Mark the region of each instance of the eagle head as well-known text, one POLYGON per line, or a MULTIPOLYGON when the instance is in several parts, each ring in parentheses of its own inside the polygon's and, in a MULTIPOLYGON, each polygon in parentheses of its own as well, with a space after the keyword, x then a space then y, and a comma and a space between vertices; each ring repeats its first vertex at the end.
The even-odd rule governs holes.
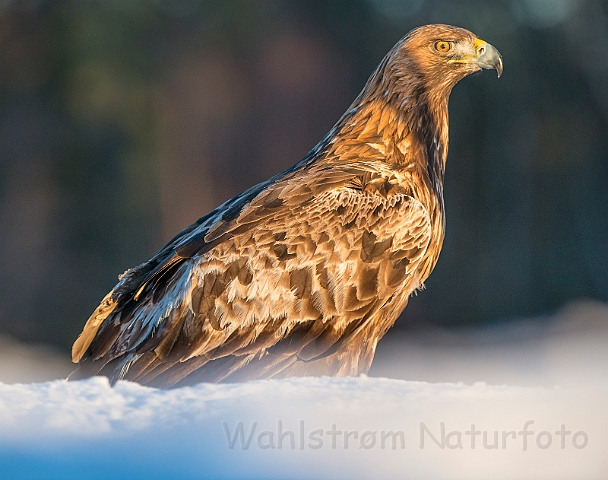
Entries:
POLYGON ((448 96, 452 88, 459 80, 472 73, 485 69, 495 69, 500 78, 503 70, 502 58, 497 49, 468 30, 462 28, 446 25, 437 24, 423 26, 415 29, 408 33, 394 48, 388 56, 387 71, 396 81, 397 86, 400 84, 409 86, 422 82, 427 91, 435 96, 448 96))

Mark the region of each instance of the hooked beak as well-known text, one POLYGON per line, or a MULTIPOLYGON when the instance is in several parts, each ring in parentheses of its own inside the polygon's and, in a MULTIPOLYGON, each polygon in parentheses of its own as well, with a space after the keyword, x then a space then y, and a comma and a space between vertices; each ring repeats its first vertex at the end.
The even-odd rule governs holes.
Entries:
POLYGON ((502 58, 497 49, 490 44, 478 38, 475 42, 475 49, 477 53, 476 63, 483 69, 496 69, 499 78, 502 74, 503 70, 503 65, 502 58))

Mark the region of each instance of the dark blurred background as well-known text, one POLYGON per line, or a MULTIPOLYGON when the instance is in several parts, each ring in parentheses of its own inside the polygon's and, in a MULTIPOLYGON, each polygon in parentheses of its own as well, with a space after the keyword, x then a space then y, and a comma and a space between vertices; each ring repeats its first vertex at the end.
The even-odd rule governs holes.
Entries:
POLYGON ((468 28, 501 50, 506 70, 500 80, 490 71, 457 84, 450 101, 451 138, 445 190, 448 223, 444 251, 425 291, 414 298, 394 329, 480 325, 550 312, 575 299, 608 300, 608 3, 599 1, 553 0, 474 1, 372 0, 365 1, 1 0, 0 11, 0 334, 19 341, 49 344, 66 354, 87 318, 123 271, 148 259, 178 231, 231 196, 295 163, 322 138, 352 101, 384 54, 411 28, 425 23, 448 23, 468 28))

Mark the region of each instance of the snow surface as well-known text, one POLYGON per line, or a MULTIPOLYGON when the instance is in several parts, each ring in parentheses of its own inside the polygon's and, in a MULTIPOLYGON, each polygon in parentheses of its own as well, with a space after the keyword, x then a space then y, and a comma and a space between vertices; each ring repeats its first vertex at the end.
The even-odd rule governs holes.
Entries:
MULTIPOLYGON (((0 384, 0 479, 135 479, 268 478, 547 479, 608 479, 608 305, 595 302, 577 302, 549 317, 526 319, 475 329, 394 333, 380 343, 370 375, 389 378, 306 378, 219 385, 204 384, 165 392, 122 381, 113 389, 103 377, 69 383, 62 380, 24 384, 0 384), (241 424, 242 439, 236 434, 241 424)), ((0 380, 29 382, 65 376, 72 366, 51 352, 0 340, 0 380)))
POLYGON ((122 381, 113 389, 103 377, 79 382, 54 381, 36 384, 0 385, 0 470, 2 478, 88 478, 401 478, 552 478, 604 478, 607 471, 608 422, 605 410, 608 398, 606 388, 583 389, 539 388, 416 382, 378 378, 305 378, 220 385, 203 384, 193 387, 162 391, 122 381), (471 423, 480 432, 486 432, 486 445, 494 445, 494 431, 498 432, 498 449, 484 448, 483 433, 475 435, 475 448, 471 448, 471 423), (526 422, 530 432, 524 452, 522 431, 526 422), (243 444, 235 433, 240 421, 243 427, 243 444), (570 434, 556 434, 563 423, 570 434), (387 432, 395 432, 395 449, 387 432), (348 445, 344 444, 344 430, 349 432, 348 445), (446 435, 442 449, 441 422, 446 435), (503 432, 507 432, 505 448, 501 445, 503 432), (421 428, 424 435, 424 445, 421 449, 421 428), (385 436, 384 449, 380 437, 385 436))

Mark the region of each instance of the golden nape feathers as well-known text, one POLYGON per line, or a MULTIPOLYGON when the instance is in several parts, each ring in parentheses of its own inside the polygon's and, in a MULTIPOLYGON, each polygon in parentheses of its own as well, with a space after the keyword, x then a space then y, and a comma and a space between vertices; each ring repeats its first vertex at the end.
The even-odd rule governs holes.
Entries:
POLYGON ((409 296, 423 284, 437 262, 444 236, 443 180, 448 144, 448 99, 451 89, 460 79, 483 68, 495 68, 500 76, 503 62, 495 49, 466 30, 444 25, 429 25, 412 30, 389 51, 349 109, 328 134, 310 153, 292 168, 236 196, 182 231, 150 260, 126 272, 90 318, 73 346, 73 361, 80 364, 70 380, 104 374, 113 382, 123 379, 163 388, 206 382, 230 382, 261 378, 314 375, 348 376, 368 372, 378 342, 406 306, 409 296))

